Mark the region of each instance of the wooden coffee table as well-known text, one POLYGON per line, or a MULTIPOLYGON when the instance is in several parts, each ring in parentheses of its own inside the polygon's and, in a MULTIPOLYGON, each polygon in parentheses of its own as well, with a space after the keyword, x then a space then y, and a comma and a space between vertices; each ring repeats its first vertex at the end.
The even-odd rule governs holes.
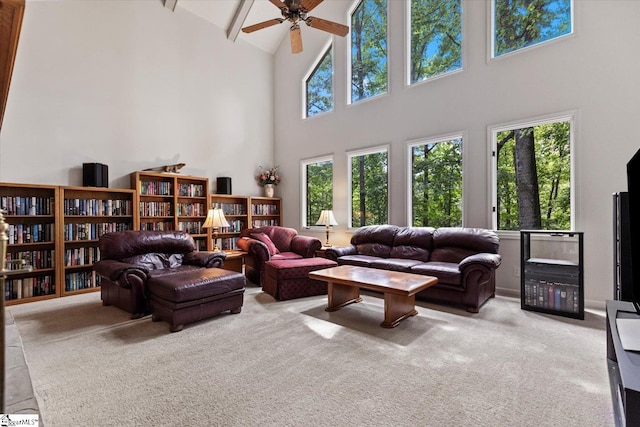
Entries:
POLYGON ((419 314, 415 309, 415 294, 439 282, 436 277, 364 267, 345 265, 309 272, 309 278, 328 282, 328 304, 326 311, 335 311, 351 303, 361 302, 360 288, 384 293, 384 312, 385 316, 381 326, 387 328, 395 328, 403 319, 419 314))

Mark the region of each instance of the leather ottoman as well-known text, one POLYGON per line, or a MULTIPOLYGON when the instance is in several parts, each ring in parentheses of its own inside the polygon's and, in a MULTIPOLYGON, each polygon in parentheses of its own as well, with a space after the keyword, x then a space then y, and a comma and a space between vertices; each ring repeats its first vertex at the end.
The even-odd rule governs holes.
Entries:
POLYGON ((150 278, 148 285, 152 321, 159 321, 163 320, 169 323, 171 332, 176 332, 182 330, 184 325, 209 318, 228 310, 232 313, 240 313, 243 302, 245 280, 243 274, 218 268, 207 268, 150 278))
POLYGON ((325 258, 315 257, 290 260, 272 260, 265 263, 265 272, 262 290, 278 300, 285 300, 310 296, 317 295, 327 294, 327 283, 323 281, 313 280, 308 277, 309 272, 326 268, 337 266, 336 262, 325 258))

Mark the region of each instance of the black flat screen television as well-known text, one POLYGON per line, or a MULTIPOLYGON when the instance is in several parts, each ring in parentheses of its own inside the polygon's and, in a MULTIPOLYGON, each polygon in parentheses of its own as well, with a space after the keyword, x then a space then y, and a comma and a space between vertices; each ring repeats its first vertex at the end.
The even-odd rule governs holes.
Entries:
POLYGON ((628 198, 629 220, 631 267, 632 301, 637 313, 640 315, 640 151, 639 149, 627 164, 628 198))

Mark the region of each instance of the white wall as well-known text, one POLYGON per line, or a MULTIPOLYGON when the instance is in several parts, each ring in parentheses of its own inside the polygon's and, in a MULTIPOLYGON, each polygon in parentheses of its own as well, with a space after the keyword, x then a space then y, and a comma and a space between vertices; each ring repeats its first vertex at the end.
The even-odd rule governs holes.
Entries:
MULTIPOLYGON (((575 35, 500 60, 488 61, 488 9, 486 1, 464 1, 464 72, 413 87, 406 87, 404 81, 404 2, 391 0, 390 4, 389 60, 391 67, 388 95, 351 106, 346 106, 346 39, 335 37, 335 108, 333 112, 305 120, 301 119, 302 79, 328 39, 326 33, 303 27, 304 53, 292 56, 286 40, 275 55, 275 158, 282 171, 283 181, 278 190, 287 208, 284 218, 285 225, 300 228, 300 182, 299 159, 334 154, 334 209, 339 225, 330 239, 335 243, 348 243, 350 236, 346 227, 348 203, 346 151, 390 143, 390 223, 401 225, 406 223, 405 157, 406 141, 464 131, 464 213, 466 226, 491 227, 490 206, 488 126, 573 110, 577 110, 575 151, 576 229, 585 232, 585 294, 588 305, 602 305, 605 299, 612 299, 612 193, 626 190, 625 164, 640 145, 636 135, 639 107, 640 56, 636 54, 640 45, 640 1, 575 1, 575 35)), ((501 235, 501 252, 504 262, 498 271, 497 285, 504 293, 519 293, 519 278, 514 276, 514 267, 519 266, 519 236, 501 235)), ((346 23, 346 10, 352 2, 342 1, 344 13, 319 16, 346 23)))
POLYGON ((246 43, 228 41, 223 30, 181 8, 173 12, 163 6, 160 1, 27 1, 8 103, 0 138, 0 181, 64 185, 82 185, 82 162, 99 162, 109 165, 110 187, 129 188, 129 174, 136 170, 181 162, 186 163, 181 174, 210 178, 213 191, 216 176, 230 176, 235 194, 258 194, 260 189, 253 179, 259 164, 271 163, 273 154, 273 57, 246 43))

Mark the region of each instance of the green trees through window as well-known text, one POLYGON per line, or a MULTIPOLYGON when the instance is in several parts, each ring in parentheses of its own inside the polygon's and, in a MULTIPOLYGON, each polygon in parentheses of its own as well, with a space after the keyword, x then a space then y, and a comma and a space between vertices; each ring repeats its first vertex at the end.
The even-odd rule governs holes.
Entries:
POLYGON ((367 225, 388 224, 388 153, 386 149, 364 153, 350 154, 351 172, 351 227, 358 227, 367 225))
POLYGON ((306 195, 305 213, 303 226, 313 226, 317 221, 322 210, 333 209, 333 161, 330 157, 303 162, 303 176, 306 195))
POLYGON ((537 44, 568 34, 572 33, 572 13, 571 6, 572 0, 493 0, 492 6, 493 14, 494 45, 493 56, 495 57, 537 44))
POLYGON ((351 36, 351 103, 387 92, 387 0, 362 0, 351 13, 351 26, 350 30, 351 36))
POLYGON ((462 137, 426 143, 413 144, 409 147, 411 153, 411 226, 419 226, 443 227, 448 226, 462 226, 462 137))
POLYGON ((306 92, 306 117, 310 117, 323 112, 331 111, 333 108, 333 75, 332 48, 333 47, 329 46, 305 82, 306 92))
POLYGON ((496 177, 496 214, 497 230, 507 230, 532 229, 537 230, 571 230, 571 120, 566 120, 495 132, 496 162, 497 166, 496 177))
POLYGON ((462 9, 461 0, 411 0, 409 4, 410 10, 410 24, 409 83, 411 84, 446 73, 460 69, 462 65, 462 9))

